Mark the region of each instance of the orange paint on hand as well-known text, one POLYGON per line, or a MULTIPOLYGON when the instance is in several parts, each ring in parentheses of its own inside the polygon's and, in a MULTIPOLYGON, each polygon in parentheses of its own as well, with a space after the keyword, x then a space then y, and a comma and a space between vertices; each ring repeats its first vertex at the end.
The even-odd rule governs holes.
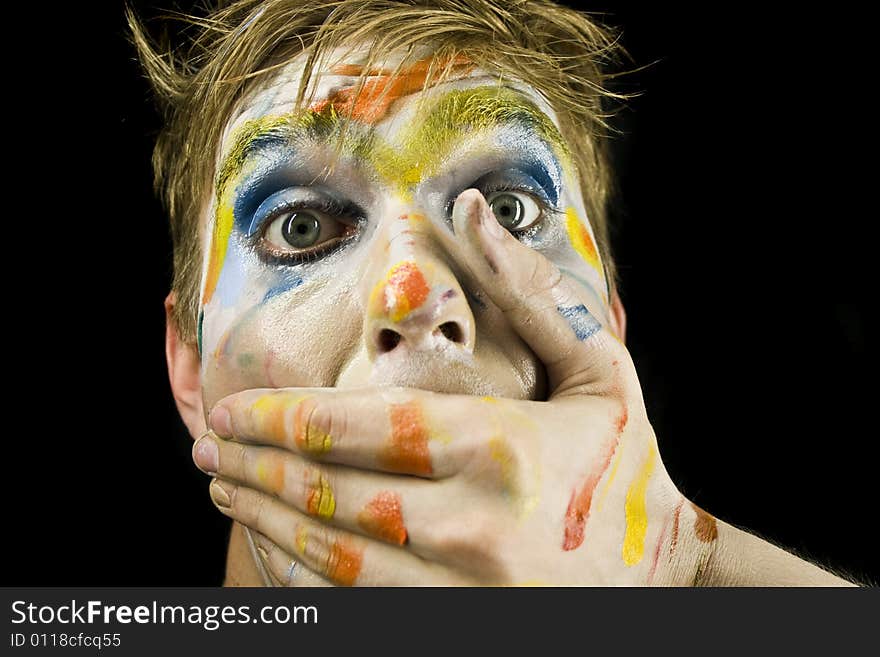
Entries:
MULTIPOLYGON (((320 112, 330 105, 341 115, 346 116, 350 114, 352 119, 371 125, 385 118, 392 104, 401 97, 420 91, 426 87, 427 76, 431 58, 424 58, 402 69, 395 75, 388 69, 376 68, 368 70, 366 74, 376 79, 367 79, 357 97, 355 97, 356 85, 341 88, 335 91, 326 99, 317 102, 309 106, 311 110, 320 112)), ((467 76, 475 65, 465 58, 460 56, 453 59, 444 59, 439 62, 435 72, 451 63, 451 72, 448 81, 467 76)), ((332 72, 337 75, 358 76, 363 73, 363 65, 343 64, 333 68, 332 72)), ((437 83, 436 77, 428 87, 437 83)))
POLYGON ((326 575, 339 584, 345 586, 353 586, 360 574, 363 558, 363 551, 344 541, 334 541, 330 549, 327 565, 326 575))
POLYGON ((255 426, 261 434, 277 443, 282 444, 287 440, 286 420, 288 405, 288 397, 282 393, 271 393, 262 396, 255 401, 250 408, 255 426))
POLYGON ((417 401, 398 404, 392 404, 390 410, 391 435, 387 445, 379 457, 380 464, 388 471, 427 476, 433 473, 430 452, 428 446, 429 433, 423 415, 421 407, 417 401))
POLYGON ((257 464, 256 472, 258 480, 271 492, 276 494, 281 492, 284 488, 285 478, 285 469, 283 461, 278 457, 261 459, 257 464))
POLYGON ((714 541, 718 535, 716 522, 715 518, 705 511, 691 502, 691 506, 697 515, 694 524, 694 530, 697 537, 701 542, 708 543, 714 541))
POLYGON ((585 526, 590 514, 592 500, 595 489, 609 465, 616 450, 619 440, 619 435, 607 443, 604 453, 600 455, 600 460, 579 491, 573 490, 565 516, 565 528, 563 546, 563 550, 569 551, 578 548, 584 541, 585 526))
POLYGON ((430 287, 421 271, 415 262, 409 261, 404 261, 393 266, 388 274, 385 289, 385 310, 394 322, 398 322, 413 310, 421 306, 427 298, 430 291, 430 287))
POLYGON ((383 491, 376 495, 363 509, 358 516, 358 525, 370 535, 394 544, 403 545, 407 539, 407 531, 404 525, 400 497, 395 493, 388 491, 383 491))

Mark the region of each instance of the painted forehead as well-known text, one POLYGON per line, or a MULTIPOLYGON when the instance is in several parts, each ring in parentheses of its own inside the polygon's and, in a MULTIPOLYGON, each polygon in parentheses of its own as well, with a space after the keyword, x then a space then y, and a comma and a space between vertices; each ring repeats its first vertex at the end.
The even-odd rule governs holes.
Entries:
MULTIPOLYGON (((355 95, 356 85, 364 65, 362 52, 347 50, 328 54, 329 63, 317 67, 310 83, 308 107, 294 112, 294 104, 303 70, 305 54, 295 58, 270 82, 249 96, 225 130, 218 170, 218 192, 222 183, 236 173, 256 147, 272 142, 288 142, 330 140, 341 123, 341 117, 351 116, 360 127, 368 126, 370 136, 415 138, 413 127, 418 124, 422 138, 430 133, 438 156, 447 144, 436 143, 444 134, 448 142, 465 131, 472 133, 506 124, 516 124, 529 128, 564 157, 568 150, 560 134, 555 114, 540 94, 518 80, 505 79, 502 84, 497 75, 477 67, 463 57, 441 62, 449 67, 447 77, 440 83, 427 78, 431 62, 430 55, 413 59, 398 69, 400 58, 391 58, 369 69, 363 88, 355 95), (426 115, 413 116, 417 109, 430 107, 426 115)), ((355 152, 365 145, 354 140, 347 145, 355 152)))

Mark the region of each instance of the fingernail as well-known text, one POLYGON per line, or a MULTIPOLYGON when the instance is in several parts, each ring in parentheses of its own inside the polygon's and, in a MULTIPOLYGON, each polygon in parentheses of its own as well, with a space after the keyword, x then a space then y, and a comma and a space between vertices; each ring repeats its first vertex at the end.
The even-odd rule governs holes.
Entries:
POLYGON ((484 201, 481 205, 480 221, 490 235, 497 239, 501 239, 507 231, 500 224, 488 204, 484 201))
POLYGON ((232 437, 231 417, 227 408, 221 405, 214 407, 211 412, 209 420, 212 428, 220 437, 232 437))
POLYGON ((219 507, 226 508, 231 508, 231 497, 234 491, 234 487, 227 483, 215 479, 211 484, 209 488, 210 495, 212 499, 219 507))
POLYGON ((193 458, 195 463, 201 470, 207 474, 215 474, 219 469, 219 454, 216 442, 208 435, 204 435, 193 445, 193 458))

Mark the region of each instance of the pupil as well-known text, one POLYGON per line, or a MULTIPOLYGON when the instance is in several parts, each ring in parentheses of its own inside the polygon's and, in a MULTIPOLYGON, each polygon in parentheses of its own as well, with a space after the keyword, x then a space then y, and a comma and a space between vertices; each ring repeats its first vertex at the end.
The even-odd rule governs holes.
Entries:
POLYGON ((314 244, 320 236, 320 223, 316 217, 308 213, 300 212, 292 213, 284 223, 282 230, 282 234, 285 240, 292 246, 298 248, 305 248, 314 244))
POLYGON ((490 205, 493 212, 501 225, 509 229, 513 229, 520 223, 523 212, 523 206, 520 200, 516 197, 510 194, 501 194, 494 199, 490 205))

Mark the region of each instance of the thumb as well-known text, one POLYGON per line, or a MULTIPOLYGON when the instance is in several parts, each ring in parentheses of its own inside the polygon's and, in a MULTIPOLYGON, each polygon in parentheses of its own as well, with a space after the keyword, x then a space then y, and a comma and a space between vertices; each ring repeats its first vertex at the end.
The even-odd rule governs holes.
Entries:
POLYGON ((628 352, 619 340, 578 297, 575 289, 554 264, 539 252, 525 245, 499 224, 485 199, 477 189, 467 189, 458 196, 453 207, 453 227, 460 248, 452 250, 479 283, 484 291, 546 367, 551 391, 550 398, 573 394, 626 395, 636 377, 621 374, 625 367, 633 368, 628 352))

